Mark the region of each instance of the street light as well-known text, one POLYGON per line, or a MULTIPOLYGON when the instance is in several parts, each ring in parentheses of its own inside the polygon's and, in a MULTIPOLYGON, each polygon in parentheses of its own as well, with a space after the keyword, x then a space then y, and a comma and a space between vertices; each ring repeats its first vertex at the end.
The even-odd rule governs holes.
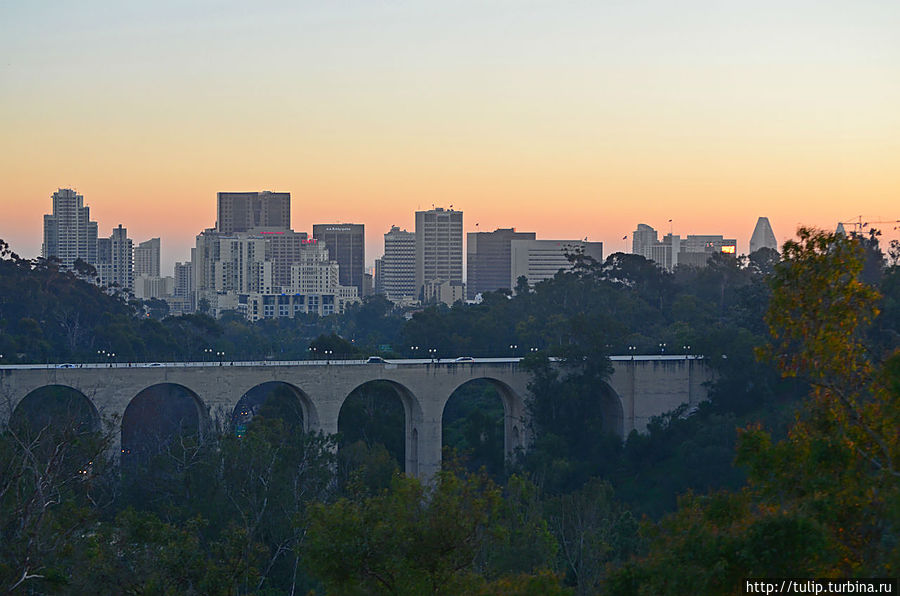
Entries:
POLYGON ((664 343, 659 343, 660 353, 663 354, 665 353, 666 345, 668 344, 664 343))
POLYGON ((437 352, 436 348, 430 348, 428 351, 432 360, 435 360, 436 356, 436 352, 437 352))
POLYGON ((212 348, 207 348, 203 350, 204 354, 204 360, 210 360, 212 359, 212 355, 214 351, 212 348))
POLYGON ((225 353, 224 351, 217 351, 216 354, 219 360, 220 366, 222 366, 225 353))
POLYGON ((683 350, 686 354, 690 354, 691 352, 691 346, 689 345, 685 345, 683 346, 683 350))
POLYGON ((328 362, 330 361, 330 357, 333 353, 333 350, 324 350, 324 353, 326 357, 326 362, 328 362))
POLYGON ((530 349, 529 347, 529 352, 533 352, 532 353, 540 351, 539 350, 539 348, 535 347, 531 347, 530 349))
POLYGON ((308 349, 310 359, 312 359, 315 353, 317 353, 317 348, 315 347, 309 346, 308 349))
POLYGON ((514 354, 516 349, 518 348, 518 345, 514 344, 511 344, 509 347, 510 349, 513 353, 514 354))
POLYGON ((410 346, 410 350, 412 353, 412 357, 415 358, 419 349, 419 346, 410 346))

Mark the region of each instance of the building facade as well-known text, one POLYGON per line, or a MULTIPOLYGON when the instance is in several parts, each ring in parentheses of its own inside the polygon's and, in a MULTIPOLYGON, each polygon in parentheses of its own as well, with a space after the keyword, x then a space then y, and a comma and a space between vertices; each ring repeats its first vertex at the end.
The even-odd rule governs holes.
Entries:
POLYGON ((217 192, 217 231, 224 234, 247 232, 259 227, 283 229, 290 229, 290 193, 280 192, 260 191, 262 192, 217 192))
POLYGON ((416 285, 416 234, 402 229, 396 226, 392 226, 389 232, 384 235, 384 257, 376 262, 376 284, 380 287, 379 292, 384 294, 391 301, 397 303, 408 303, 418 300, 418 291, 416 285))
POLYGON ((97 260, 96 267, 101 286, 109 288, 116 287, 129 293, 133 293, 134 285, 133 241, 127 235, 127 229, 120 224, 112 232, 109 238, 100 238, 97 243, 97 260))
POLYGON ((437 280, 455 282, 463 282, 463 212, 451 209, 436 208, 428 211, 419 211, 415 212, 416 224, 415 230, 416 250, 415 283, 417 295, 422 293, 426 282, 437 280))
POLYGON ((365 228, 363 224, 348 224, 313 224, 313 237, 320 242, 324 242, 330 254, 330 258, 338 263, 340 270, 340 284, 344 286, 351 286, 356 287, 359 295, 363 295, 363 280, 365 257, 365 228))
POLYGON ((61 188, 52 194, 52 214, 44 215, 43 226, 42 258, 57 258, 65 268, 71 268, 76 260, 79 259, 94 266, 97 262, 98 223, 90 220, 90 209, 83 204, 83 196, 78 194, 74 190, 61 188))
POLYGON ((559 271, 568 271, 575 265, 569 260, 569 256, 581 253, 600 262, 603 260, 603 242, 589 242, 578 240, 511 240, 511 268, 509 282, 510 288, 515 289, 520 277, 525 277, 530 287, 542 281, 553 278, 559 271))
POLYGON ((477 294, 503 289, 513 289, 510 285, 511 273, 511 241, 516 240, 536 240, 535 232, 516 232, 514 227, 506 229, 498 229, 493 232, 471 232, 467 234, 467 299, 474 299, 477 294))
POLYGON ((134 249, 134 277, 144 276, 149 277, 160 277, 160 238, 154 238, 138 244, 134 249))

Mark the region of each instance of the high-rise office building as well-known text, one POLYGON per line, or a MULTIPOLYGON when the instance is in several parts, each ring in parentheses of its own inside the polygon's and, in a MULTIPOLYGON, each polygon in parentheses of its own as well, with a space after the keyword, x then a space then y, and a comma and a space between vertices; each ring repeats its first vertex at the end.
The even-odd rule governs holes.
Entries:
POLYGON ((402 229, 396 226, 392 226, 389 232, 384 235, 384 257, 376 262, 376 281, 382 293, 390 300, 397 303, 414 301, 418 299, 418 290, 416 286, 416 234, 402 229))
POLYGON ((540 282, 554 277, 560 270, 567 271, 575 265, 569 260, 569 256, 579 253, 592 258, 599 262, 603 261, 603 242, 589 242, 578 240, 511 240, 511 259, 509 287, 514 289, 520 277, 525 277, 531 287, 540 282))
POLYGON ((363 224, 314 224, 313 229, 313 237, 320 242, 324 242, 330 254, 330 258, 338 263, 340 270, 340 286, 357 287, 358 295, 363 296, 363 281, 365 254, 365 229, 363 224))
POLYGON ((77 258, 89 264, 95 264, 97 260, 97 244, 98 230, 97 223, 90 220, 90 208, 83 205, 83 196, 78 194, 74 190, 61 188, 52 194, 52 214, 44 215, 44 223, 42 253, 43 258, 55 257, 67 268, 71 268, 77 258))
POLYGON ((266 191, 260 192, 218 192, 217 197, 217 231, 224 234, 229 234, 239 232, 248 232, 256 228, 265 228, 290 229, 290 193, 282 193, 266 191))
POLYGON ((474 299, 477 294, 494 291, 500 289, 511 289, 510 283, 511 273, 511 241, 516 240, 536 240, 535 232, 516 232, 514 227, 506 229, 498 229, 493 232, 471 232, 467 234, 467 299, 474 299))
POLYGON ((97 241, 97 259, 96 266, 101 285, 108 287, 117 287, 128 292, 133 292, 134 286, 133 242, 127 235, 127 230, 120 223, 117 228, 113 228, 112 233, 109 238, 102 238, 97 241))
POLYGON ((415 281, 417 294, 422 292, 426 282, 438 281, 463 282, 463 212, 450 209, 437 208, 427 211, 419 211, 415 212, 416 222, 415 232, 416 238, 416 274, 415 281))
POLYGON ((136 278, 141 276, 152 277, 160 277, 160 238, 154 238, 138 244, 134 249, 134 275, 136 278))
POLYGON ((759 217, 751 237, 749 244, 749 253, 751 254, 762 248, 768 248, 778 251, 778 246, 777 241, 769 221, 767 217, 759 217))

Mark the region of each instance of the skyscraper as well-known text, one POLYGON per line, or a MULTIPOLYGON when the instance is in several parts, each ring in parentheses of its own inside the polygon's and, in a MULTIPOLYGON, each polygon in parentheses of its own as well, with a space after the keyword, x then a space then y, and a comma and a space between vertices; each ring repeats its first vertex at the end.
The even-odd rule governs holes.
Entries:
POLYGON ((639 223, 632 236, 632 253, 643 256, 648 259, 652 259, 652 247, 658 243, 658 234, 656 230, 647 224, 639 223))
POLYGON ((226 234, 238 232, 247 232, 255 228, 265 227, 269 228, 290 229, 290 193, 279 193, 267 191, 260 192, 218 192, 217 197, 217 231, 226 234))
POLYGON ((101 285, 108 287, 116 286, 121 289, 133 293, 134 285, 133 241, 127 237, 127 230, 120 223, 117 228, 113 228, 112 233, 109 238, 102 238, 97 241, 97 250, 98 256, 96 266, 101 285))
POLYGON ((160 277, 160 238, 154 238, 140 243, 134 249, 134 277, 144 276, 151 277, 160 277))
POLYGON ((357 287, 359 297, 363 295, 363 281, 365 254, 365 233, 363 224, 314 224, 313 229, 313 238, 325 243, 330 255, 330 259, 338 263, 340 271, 340 286, 357 287))
POLYGON ((83 196, 78 194, 74 190, 61 188, 52 195, 52 214, 44 215, 44 230, 42 252, 44 258, 56 257, 64 267, 71 268, 77 258, 89 264, 95 264, 97 260, 97 242, 98 230, 97 223, 90 220, 90 208, 83 205, 83 196))
POLYGON ((467 298, 471 300, 479 293, 489 292, 501 289, 513 289, 510 285, 511 271, 511 241, 516 240, 535 240, 536 236, 534 232, 516 232, 514 227, 506 229, 498 229, 493 232, 471 232, 467 234, 467 298))
POLYGON ((426 282, 439 281, 463 282, 463 212, 450 209, 437 208, 427 211, 419 211, 415 212, 416 222, 416 275, 415 280, 417 293, 421 292, 426 282))
POLYGON ((384 257, 376 262, 376 280, 382 293, 390 300, 394 302, 410 302, 418 299, 418 291, 416 285, 416 234, 402 229, 396 226, 392 226, 390 231, 384 235, 384 257))
POLYGON ((777 241, 769 221, 767 217, 759 217, 750 240, 749 247, 749 253, 751 254, 762 248, 768 248, 778 251, 778 246, 777 241))

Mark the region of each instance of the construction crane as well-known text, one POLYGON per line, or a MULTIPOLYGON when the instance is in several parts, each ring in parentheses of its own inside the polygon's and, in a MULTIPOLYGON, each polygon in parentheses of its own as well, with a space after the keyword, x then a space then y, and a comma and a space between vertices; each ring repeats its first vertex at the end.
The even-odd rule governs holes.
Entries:
MULTIPOLYGON (((845 226, 854 226, 857 234, 862 235, 865 229, 871 224, 900 224, 900 220, 864 221, 861 215, 857 217, 857 221, 838 222, 838 225, 842 228, 845 226)), ((893 229, 897 230, 899 226, 895 225, 893 229)))

